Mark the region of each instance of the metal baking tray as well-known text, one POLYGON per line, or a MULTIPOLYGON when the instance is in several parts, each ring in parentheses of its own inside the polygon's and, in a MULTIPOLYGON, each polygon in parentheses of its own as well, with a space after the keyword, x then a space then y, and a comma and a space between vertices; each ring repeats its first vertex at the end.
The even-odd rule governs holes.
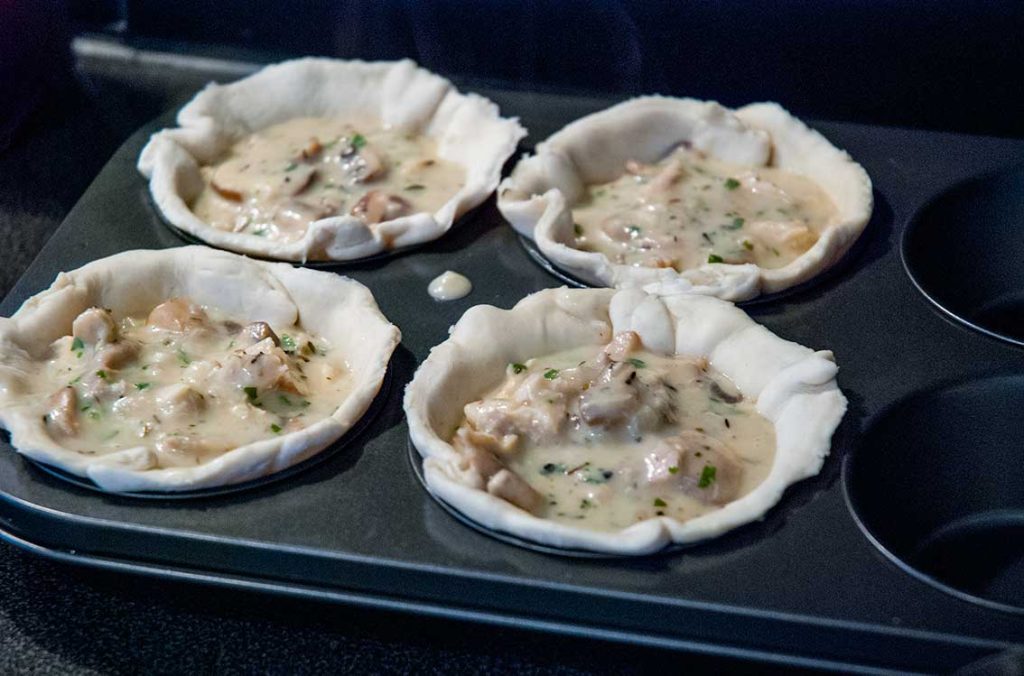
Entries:
MULTIPOLYGON (((1004 181, 1024 155, 1022 141, 824 122, 813 125, 864 165, 875 183, 876 210, 860 244, 834 273, 781 298, 744 305, 754 318, 782 337, 835 353, 850 407, 821 474, 792 487, 764 519, 712 541, 669 553, 632 559, 564 557, 514 546, 463 524, 427 495, 410 460, 400 397, 416 366, 469 306, 484 303, 508 308, 527 293, 564 283, 537 263, 489 201, 436 243, 397 255, 333 269, 371 287, 384 313, 403 330, 403 341, 391 363, 392 386, 382 391, 379 413, 337 452, 283 479, 217 495, 167 501, 98 494, 42 471, 0 442, 0 528, 3 538, 46 557, 110 569, 646 645, 812 666, 872 671, 945 671, 1020 645, 1024 638, 1024 613, 1019 610, 1020 550, 954 581, 962 591, 943 588, 953 578, 914 557, 929 515, 989 514, 987 499, 1003 499, 980 533, 971 531, 971 517, 957 527, 1005 542, 1024 509, 1024 463, 1007 455, 1022 446, 1020 418, 1001 419, 1024 394, 1024 354, 1018 346, 982 334, 934 307, 956 293, 966 266, 947 266, 929 246, 927 231, 961 227, 943 200, 959 205, 989 247, 1003 236, 1006 248, 1022 252, 1024 241, 996 208, 971 209, 971 200, 1000 199, 998 191, 950 189, 964 181, 1004 181), (470 276, 475 290, 461 301, 437 304, 426 295, 427 282, 448 268, 470 276), (1001 476, 1001 491, 986 490, 984 477, 1001 476), (935 462, 943 463, 942 482, 933 478, 935 462)), ((137 132, 118 150, 1 306, 7 316, 29 296, 47 287, 57 273, 126 249, 177 246, 184 241, 158 217, 134 163, 149 134, 173 120, 170 113, 137 132)), ((606 100, 482 90, 541 139, 571 120, 612 103, 606 100)), ((998 278, 1003 255, 967 243, 963 253, 998 278)), ((959 531, 937 535, 939 564, 955 560, 959 531)))

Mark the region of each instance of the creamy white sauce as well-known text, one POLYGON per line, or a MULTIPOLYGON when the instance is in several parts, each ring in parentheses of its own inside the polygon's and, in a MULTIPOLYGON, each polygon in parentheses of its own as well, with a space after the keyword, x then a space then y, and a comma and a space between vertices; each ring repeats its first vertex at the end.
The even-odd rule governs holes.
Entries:
POLYGON ((428 286, 428 294, 437 301, 445 301, 456 300, 464 297, 470 293, 472 289, 472 283, 468 278, 458 273, 451 271, 446 271, 431 281, 428 286))
POLYGON ((685 521, 709 512, 754 490, 768 475, 775 455, 775 441, 773 424, 755 411, 755 402, 744 400, 731 383, 700 360, 659 356, 643 351, 612 351, 611 358, 594 348, 584 348, 509 365, 505 382, 482 399, 466 406, 466 417, 453 436, 453 445, 466 457, 466 467, 481 472, 480 487, 546 519, 598 530, 617 530, 662 514, 685 521), (500 483, 491 478, 504 468, 529 486, 525 487, 506 475, 500 483))
POLYGON ((311 222, 328 217, 349 214, 359 217, 370 225, 419 212, 435 212, 461 188, 465 179, 462 167, 438 157, 436 143, 428 136, 381 127, 379 123, 328 118, 297 118, 272 126, 239 140, 217 163, 200 168, 205 186, 190 208, 200 219, 216 228, 288 242, 303 238, 311 222))
POLYGON ((181 298, 158 305, 148 316, 119 316, 95 307, 76 318, 72 334, 52 343, 49 358, 31 378, 32 395, 50 435, 63 447, 87 455, 102 455, 129 448, 144 447, 154 450, 158 467, 193 466, 206 462, 238 446, 300 430, 332 414, 351 390, 346 364, 337 359, 327 341, 296 326, 270 327, 260 322, 244 326, 212 308, 198 307, 181 298))
POLYGON ((680 147, 653 166, 629 162, 623 175, 610 183, 588 186, 584 197, 573 208, 576 248, 603 253, 615 263, 651 267, 669 267, 682 271, 710 263, 753 263, 768 269, 784 267, 809 249, 835 216, 835 208, 827 194, 812 180, 774 168, 746 167, 718 161, 690 148, 680 147))

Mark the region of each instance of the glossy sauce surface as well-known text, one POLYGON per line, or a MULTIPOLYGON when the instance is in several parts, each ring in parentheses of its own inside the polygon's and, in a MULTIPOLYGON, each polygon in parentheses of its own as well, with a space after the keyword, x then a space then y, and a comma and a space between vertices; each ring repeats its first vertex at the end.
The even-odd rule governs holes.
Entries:
POLYGON ((184 299, 173 299, 158 306, 147 316, 115 318, 107 309, 91 308, 76 318, 73 333, 52 343, 49 357, 32 379, 32 400, 39 410, 49 433, 62 447, 87 455, 100 455, 141 446, 155 450, 156 467, 196 466, 240 445, 300 430, 332 414, 351 390, 346 365, 335 358, 328 342, 295 326, 273 328, 261 321, 244 326, 210 308, 199 307, 184 299))
POLYGON ((510 365, 504 383, 481 400, 465 406, 466 419, 456 431, 452 444, 467 457, 466 467, 482 470, 484 489, 546 519, 598 530, 617 530, 654 516, 668 516, 684 521, 709 512, 750 492, 768 476, 776 450, 773 424, 756 412, 755 403, 744 399, 725 377, 709 368, 704 361, 654 355, 636 348, 624 352, 613 344, 609 350, 580 349, 510 365), (496 480, 503 468, 526 484, 504 476, 496 480))
POLYGON ((216 228, 289 242, 303 238, 311 221, 351 213, 370 225, 419 212, 435 212, 461 188, 464 182, 463 167, 437 157, 436 143, 428 136, 388 129, 369 121, 353 122, 332 118, 296 118, 267 128, 238 141, 218 163, 200 168, 205 186, 191 208, 197 217, 216 228))
POLYGON ((576 249, 600 252, 617 264, 653 267, 669 267, 682 271, 708 263, 753 263, 768 269, 784 267, 812 247, 836 213, 833 203, 820 187, 809 179, 774 168, 745 167, 716 160, 682 145, 652 166, 628 161, 623 175, 610 183, 588 186, 584 198, 573 207, 576 249))

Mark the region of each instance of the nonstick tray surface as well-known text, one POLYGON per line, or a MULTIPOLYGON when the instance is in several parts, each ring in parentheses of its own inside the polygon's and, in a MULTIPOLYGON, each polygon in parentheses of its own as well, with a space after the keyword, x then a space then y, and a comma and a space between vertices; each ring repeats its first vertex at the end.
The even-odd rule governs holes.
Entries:
MULTIPOLYGON (((1024 142, 838 123, 813 125, 867 168, 875 186, 876 210, 860 244, 835 273, 781 298, 744 305, 754 318, 779 335, 813 348, 834 350, 850 407, 820 475, 792 487, 763 520, 698 546, 636 559, 563 557, 510 545, 462 524, 426 494, 410 461, 400 397, 416 366, 469 306, 485 303, 507 308, 532 291, 564 284, 534 261, 490 201, 463 220, 447 236, 423 248, 368 262, 327 268, 359 280, 372 289, 382 310, 404 332, 378 414, 359 435, 321 462, 284 479, 221 495, 162 501, 107 495, 76 486, 41 470, 0 442, 0 531, 11 542, 51 558, 126 571, 494 623, 636 643, 808 665, 860 669, 948 670, 1024 642, 1024 613, 948 592, 919 575, 910 574, 863 531, 850 505, 875 504, 869 441, 874 422, 901 400, 945 385, 995 375, 1024 391, 1022 348, 988 337, 944 317, 917 288, 902 265, 901 235, 915 213, 954 185, 1009 168, 1024 159, 1024 142), (437 304, 426 295, 427 282, 448 268, 468 275, 474 292, 459 301, 437 304), (843 461, 856 467, 857 482, 844 483, 843 461)), ((149 134, 173 120, 170 113, 133 135, 113 157, 0 307, 9 316, 25 298, 49 286, 57 273, 127 249, 177 246, 186 243, 158 217, 134 163, 149 134)), ((480 91, 523 120, 534 143, 576 117, 603 108, 611 101, 502 91, 480 91)), ((1022 432, 1019 419, 996 430, 1004 436, 1022 432)), ((877 490, 893 491, 891 476, 877 490)), ((986 453, 979 445, 962 453, 986 453)))

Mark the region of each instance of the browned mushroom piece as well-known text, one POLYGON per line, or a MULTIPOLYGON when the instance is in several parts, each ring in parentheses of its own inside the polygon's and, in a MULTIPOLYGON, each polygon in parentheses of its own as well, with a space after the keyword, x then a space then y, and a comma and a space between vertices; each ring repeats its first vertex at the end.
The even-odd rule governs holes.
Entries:
POLYGON ((48 402, 49 409, 44 419, 48 428, 62 436, 74 436, 78 431, 78 398, 74 387, 64 387, 49 397, 48 402))
POLYGON ((150 313, 147 319, 147 324, 165 330, 179 333, 206 326, 208 320, 205 311, 200 307, 183 298, 175 298, 164 302, 154 308, 150 313))
POLYGON ((77 316, 72 325, 72 335, 87 344, 94 345, 105 343, 114 343, 117 339, 117 328, 108 311, 97 307, 93 307, 86 310, 77 316))
POLYGON ((279 347, 281 345, 279 337, 266 322, 259 321, 252 323, 245 327, 243 334, 244 342, 249 345, 257 343, 265 339, 270 338, 275 346, 279 347))
POLYGON ((104 368, 116 370, 120 369, 134 360, 138 357, 140 351, 140 347, 137 342, 125 340, 114 344, 108 345, 101 349, 98 355, 99 362, 104 368))
POLYGON ((408 202, 399 196, 376 190, 370 190, 351 208, 351 214, 360 218, 368 224, 374 224, 398 218, 409 213, 411 206, 408 202))
POLYGON ((739 492, 743 469, 733 450, 720 441, 698 431, 684 431, 678 435, 664 439, 644 460, 648 483, 673 485, 704 502, 711 504, 724 504, 736 498, 739 492))

